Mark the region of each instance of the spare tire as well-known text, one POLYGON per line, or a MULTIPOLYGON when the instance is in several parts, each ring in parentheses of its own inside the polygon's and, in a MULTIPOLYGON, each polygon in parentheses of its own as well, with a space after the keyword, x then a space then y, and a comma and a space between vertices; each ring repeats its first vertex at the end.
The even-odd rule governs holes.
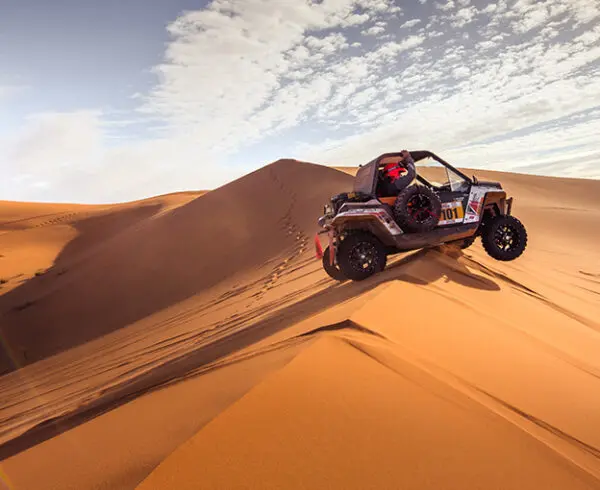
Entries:
POLYGON ((442 204, 437 194, 427 187, 415 184, 408 187, 399 194, 395 202, 394 209, 394 216, 399 226, 406 232, 424 232, 431 231, 438 224, 441 212, 442 204))

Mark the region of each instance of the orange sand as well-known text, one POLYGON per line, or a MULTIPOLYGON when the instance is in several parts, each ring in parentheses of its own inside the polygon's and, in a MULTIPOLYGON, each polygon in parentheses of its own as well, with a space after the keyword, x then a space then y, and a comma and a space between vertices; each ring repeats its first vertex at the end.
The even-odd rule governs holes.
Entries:
POLYGON ((0 291, 0 334, 3 342, 0 384, 0 481, 9 489, 257 488, 600 489, 600 248, 600 182, 474 171, 479 178, 500 181, 515 199, 513 211, 526 225, 530 238, 525 255, 511 263, 498 263, 487 256, 478 242, 463 252, 447 247, 395 256, 384 272, 361 283, 333 283, 313 257, 312 239, 323 204, 331 194, 351 189, 352 177, 333 168, 282 160, 205 195, 183 194, 103 207, 0 202, 0 276, 10 277, 0 291))

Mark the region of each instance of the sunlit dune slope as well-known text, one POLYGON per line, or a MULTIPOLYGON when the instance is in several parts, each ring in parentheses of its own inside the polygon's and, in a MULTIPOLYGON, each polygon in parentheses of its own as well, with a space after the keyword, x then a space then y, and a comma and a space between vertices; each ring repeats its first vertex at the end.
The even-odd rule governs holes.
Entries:
POLYGON ((593 475, 569 460, 569 449, 598 470, 593 454, 561 434, 557 435, 516 413, 502 401, 482 394, 443 371, 440 375, 415 360, 412 354, 374 330, 372 334, 347 331, 334 335, 321 334, 291 362, 217 417, 164 461, 138 489, 171 488, 420 488, 425 489, 504 488, 593 488, 599 482, 593 475))

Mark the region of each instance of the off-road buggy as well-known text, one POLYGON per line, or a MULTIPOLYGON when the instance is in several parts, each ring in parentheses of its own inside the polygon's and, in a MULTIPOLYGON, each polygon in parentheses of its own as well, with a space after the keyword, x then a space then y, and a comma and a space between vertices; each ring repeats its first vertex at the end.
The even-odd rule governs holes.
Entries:
POLYGON ((462 248, 470 246, 479 236, 486 252, 493 258, 503 261, 513 260, 522 254, 527 244, 527 233, 522 223, 511 214, 513 198, 508 198, 500 183, 479 181, 474 176, 470 178, 430 151, 405 151, 383 154, 359 168, 355 177, 353 192, 335 195, 324 208, 324 215, 318 219, 320 230, 315 237, 317 256, 322 261, 325 271, 336 280, 362 280, 384 269, 389 255, 422 248, 435 247, 447 243, 452 243, 462 248), (386 195, 386 186, 382 176, 383 169, 391 162, 400 162, 407 170, 400 179, 403 189, 395 195, 386 195), (324 252, 319 237, 323 234, 328 234, 329 242, 324 252))

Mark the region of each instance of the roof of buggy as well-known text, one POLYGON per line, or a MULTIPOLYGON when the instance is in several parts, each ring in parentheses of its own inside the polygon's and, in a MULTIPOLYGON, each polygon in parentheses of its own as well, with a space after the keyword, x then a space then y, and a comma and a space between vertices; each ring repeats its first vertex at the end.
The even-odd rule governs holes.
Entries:
MULTIPOLYGON (((392 157, 401 157, 403 153, 399 152, 393 153, 386 153, 379 156, 366 164, 360 166, 356 174, 353 188, 354 192, 362 193, 370 195, 374 193, 376 185, 379 162, 385 158, 392 157)), ((434 155, 428 151, 410 151, 411 156, 415 162, 434 155)))
MULTIPOLYGON (((395 152, 393 153, 385 153, 380 155, 366 164, 360 166, 356 174, 354 182, 354 192, 365 193, 363 194, 373 195, 376 187, 379 164, 383 159, 391 157, 402 157, 402 152, 395 152)), ((435 159, 444 165, 450 168, 469 181, 468 177, 448 163, 430 151, 423 150, 409 151, 414 163, 430 157, 435 159)))

